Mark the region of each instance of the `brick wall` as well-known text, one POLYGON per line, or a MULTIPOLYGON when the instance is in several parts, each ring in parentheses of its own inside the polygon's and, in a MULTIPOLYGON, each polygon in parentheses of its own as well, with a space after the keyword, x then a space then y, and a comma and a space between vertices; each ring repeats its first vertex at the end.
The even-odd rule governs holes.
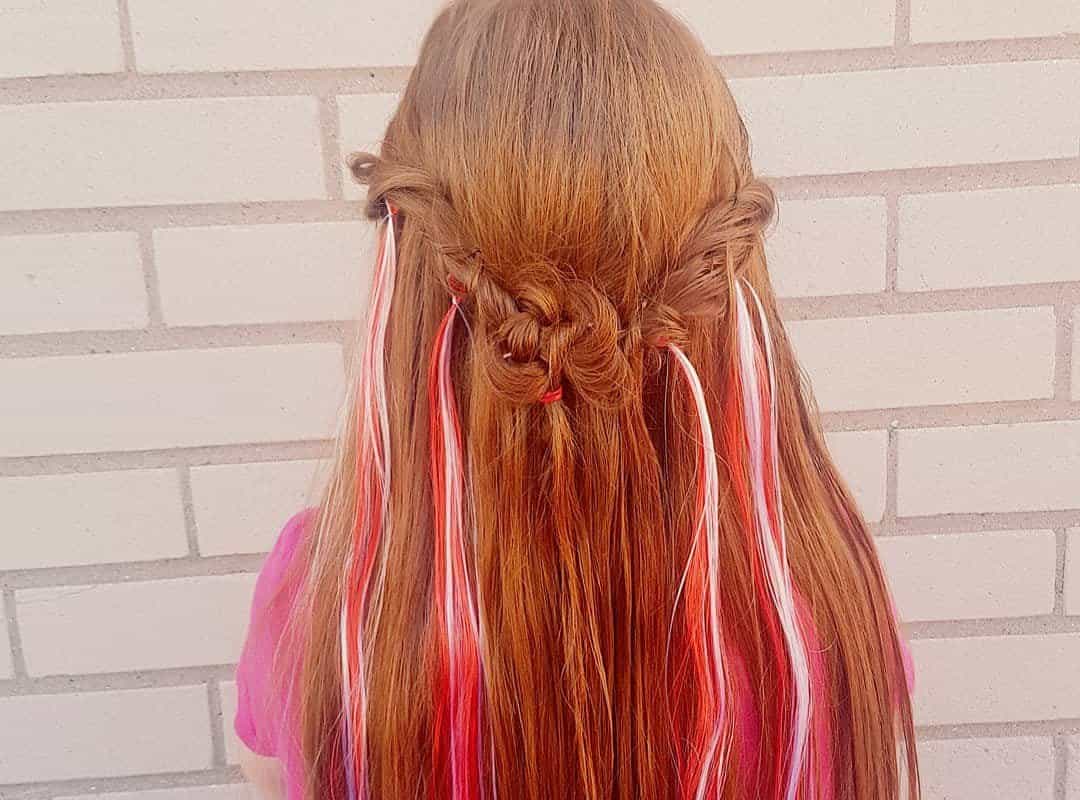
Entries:
MULTIPOLYGON (((186 0, 0 0, 0 495, 7 528, 0 538, 0 797, 135 800, 243 798, 228 721, 236 698, 231 676, 254 570, 285 517, 302 505, 342 390, 342 356, 369 262, 371 231, 356 221, 358 192, 343 179, 341 153, 377 139, 433 10, 434 0, 269 2, 186 0)), ((783 210, 769 248, 793 336, 821 401, 833 450, 876 530, 918 662, 917 713, 928 799, 1080 800, 1080 8, 1073 1, 765 0, 750 4, 669 0, 701 33, 729 75, 751 127, 758 170, 775 179, 783 210)))

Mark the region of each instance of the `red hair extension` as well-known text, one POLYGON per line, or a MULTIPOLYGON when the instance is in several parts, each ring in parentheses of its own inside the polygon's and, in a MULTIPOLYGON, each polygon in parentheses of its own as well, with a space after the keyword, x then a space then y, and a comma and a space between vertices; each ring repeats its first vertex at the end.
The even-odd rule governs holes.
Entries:
POLYGON ((476 593, 465 548, 463 494, 465 481, 460 424, 450 370, 454 323, 459 311, 459 300, 456 295, 435 336, 429 374, 429 399, 432 491, 434 506, 434 531, 433 606, 437 644, 435 703, 432 737, 433 786, 447 786, 449 800, 478 800, 481 795, 481 692, 480 627, 476 593))

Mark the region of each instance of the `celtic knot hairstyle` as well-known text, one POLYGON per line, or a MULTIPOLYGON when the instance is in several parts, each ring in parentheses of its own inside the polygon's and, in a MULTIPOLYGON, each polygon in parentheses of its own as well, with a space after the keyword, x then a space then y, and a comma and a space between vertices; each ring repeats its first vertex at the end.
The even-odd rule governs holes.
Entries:
POLYGON ((369 189, 365 215, 379 226, 380 250, 332 472, 302 564, 305 589, 295 617, 306 655, 297 687, 310 798, 593 799, 811 798, 825 784, 840 798, 878 800, 900 796, 899 746, 906 748, 908 796, 918 795, 911 711, 892 606, 870 535, 830 458, 778 312, 766 269, 763 237, 775 215, 774 193, 751 169, 747 133, 723 78, 685 27, 651 0, 456 0, 437 17, 378 152, 353 156, 351 173, 369 189), (737 702, 750 702, 761 724, 753 751, 737 730, 737 702))

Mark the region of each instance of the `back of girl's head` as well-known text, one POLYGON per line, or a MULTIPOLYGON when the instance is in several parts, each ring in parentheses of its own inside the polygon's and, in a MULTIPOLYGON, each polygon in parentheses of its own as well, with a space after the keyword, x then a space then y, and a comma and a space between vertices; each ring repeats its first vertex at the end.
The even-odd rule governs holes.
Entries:
POLYGON ((378 153, 354 156, 352 172, 369 187, 367 216, 381 225, 380 257, 329 487, 307 547, 304 668, 300 683, 304 749, 311 797, 552 798, 794 797, 826 784, 840 797, 874 800, 897 795, 896 745, 906 737, 914 793, 911 717, 890 603, 869 535, 828 457, 769 287, 762 237, 774 213, 773 194, 751 169, 747 134, 725 82, 696 38, 652 0, 457 0, 437 16, 378 153), (734 734, 749 717, 761 728, 753 747, 734 734))

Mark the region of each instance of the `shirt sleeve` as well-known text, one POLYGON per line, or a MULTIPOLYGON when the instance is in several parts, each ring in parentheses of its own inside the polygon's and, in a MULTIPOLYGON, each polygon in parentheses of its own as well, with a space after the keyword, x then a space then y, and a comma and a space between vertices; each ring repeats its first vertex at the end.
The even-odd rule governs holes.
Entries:
POLYGON ((307 509, 293 516, 280 532, 273 548, 264 561, 256 582, 245 641, 236 670, 237 703, 234 728, 239 740, 254 753, 267 757, 282 757, 283 736, 287 735, 286 702, 287 687, 294 675, 288 674, 298 667, 298 654, 286 638, 287 623, 297 592, 299 580, 295 570, 289 568, 313 510, 307 509))

